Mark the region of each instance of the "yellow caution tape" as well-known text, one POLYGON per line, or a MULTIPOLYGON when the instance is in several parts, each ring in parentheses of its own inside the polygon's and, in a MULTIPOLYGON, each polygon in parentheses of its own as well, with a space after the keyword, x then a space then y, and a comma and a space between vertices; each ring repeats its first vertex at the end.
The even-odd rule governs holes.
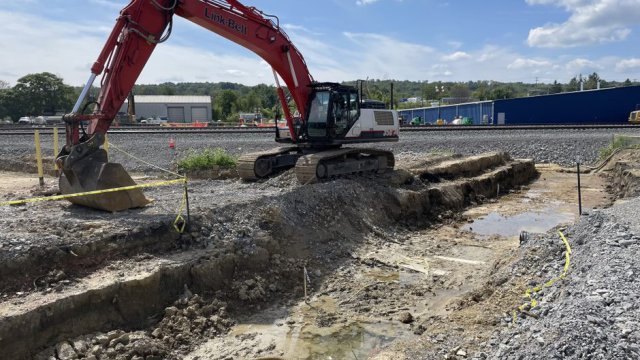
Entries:
MULTIPOLYGON (((569 243, 564 234, 560 230, 558 232, 566 248, 565 255, 565 263, 563 271, 559 276, 552 279, 541 285, 537 286, 533 288, 528 288, 522 296, 528 299, 528 301, 517 308, 520 313, 524 311, 528 304, 531 310, 538 305, 538 301, 532 296, 534 295, 542 290, 551 286, 556 283, 556 282, 565 278, 568 272, 570 264, 571 258, 571 248, 569 243)), ((516 322, 517 313, 515 309, 513 312, 513 322, 516 322)))
MULTIPOLYGON (((176 218, 173 223, 174 229, 179 233, 183 233, 187 227, 187 222, 182 215, 186 207, 187 203, 188 190, 186 177, 153 164, 149 163, 126 152, 113 144, 109 144, 108 140, 105 138, 105 150, 109 150, 109 145, 115 149, 139 161, 159 169, 163 171, 180 177, 179 179, 164 181, 114 188, 99 190, 70 194, 49 196, 45 197, 37 197, 19 200, 15 200, 0 202, 0 207, 50 201, 55 201, 84 196, 96 195, 115 192, 139 189, 166 186, 177 184, 184 184, 183 198, 180 206, 177 212, 176 218)), ((57 138, 55 142, 57 145, 57 138)))
POLYGON ((182 201, 177 213, 176 219, 174 220, 173 225, 174 229, 179 233, 182 234, 186 228, 187 222, 182 215, 182 214, 185 209, 187 201, 187 193, 188 189, 186 185, 187 183, 186 178, 183 180, 185 180, 184 184, 185 184, 182 201))
POLYGON ((180 179, 149 183, 129 186, 85 192, 71 194, 42 197, 38 197, 25 199, 0 202, 0 206, 21 205, 32 203, 48 201, 54 201, 67 199, 75 197, 84 196, 95 195, 130 190, 146 188, 165 186, 183 183, 187 181, 185 177, 180 179))

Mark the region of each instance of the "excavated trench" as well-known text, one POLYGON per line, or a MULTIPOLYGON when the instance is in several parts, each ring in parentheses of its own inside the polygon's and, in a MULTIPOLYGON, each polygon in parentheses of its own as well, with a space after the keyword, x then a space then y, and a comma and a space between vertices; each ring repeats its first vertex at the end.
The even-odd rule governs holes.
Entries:
MULTIPOLYGON (((486 202, 529 183, 539 175, 531 160, 512 160, 506 153, 493 153, 467 158, 451 156, 430 156, 378 178, 342 179, 334 182, 292 187, 280 193, 222 206, 200 206, 194 214, 189 232, 181 235, 172 231, 170 215, 142 218, 134 229, 107 234, 83 220, 82 230, 93 229, 91 241, 38 247, 18 256, 8 257, 1 262, 0 294, 18 292, 18 296, 4 296, 0 310, 0 348, 4 357, 14 359, 39 358, 48 359, 101 358, 146 359, 179 358, 186 356, 207 339, 250 336, 241 332, 224 336, 237 320, 258 316, 262 322, 280 318, 308 292, 317 329, 331 328, 335 323, 335 301, 318 292, 320 284, 341 276, 337 270, 352 261, 393 268, 386 260, 360 254, 359 249, 374 244, 392 243, 411 238, 413 232, 458 217, 465 208, 486 202)), ((341 340, 390 339, 403 332, 397 325, 356 322, 340 328, 341 340)), ((410 262, 411 273, 393 271, 373 272, 364 276, 375 280, 374 285, 392 280, 401 287, 416 282, 422 265, 410 262)), ((351 295, 339 305, 347 305, 372 288, 346 289, 351 295)), ((463 286, 448 293, 439 293, 430 306, 437 311, 438 299, 472 290, 463 286)), ((269 355, 277 345, 268 343, 256 353, 269 355)), ((397 304, 387 315, 401 313, 404 305, 397 304)), ((320 346, 332 346, 319 330, 320 346)), ((209 194, 211 204, 216 196, 209 194)))

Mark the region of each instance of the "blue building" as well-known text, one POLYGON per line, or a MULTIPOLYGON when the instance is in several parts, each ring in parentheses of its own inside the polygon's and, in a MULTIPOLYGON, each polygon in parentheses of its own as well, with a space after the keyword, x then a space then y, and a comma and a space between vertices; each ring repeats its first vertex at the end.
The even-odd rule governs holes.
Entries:
POLYGON ((447 106, 411 109, 398 111, 407 122, 418 116, 426 123, 434 123, 439 117, 449 122, 457 117, 467 117, 472 118, 474 124, 481 124, 484 119, 491 123, 502 125, 535 125, 590 124, 623 124, 627 122, 630 112, 640 107, 640 86, 610 88, 512 99, 478 102, 447 106))
POLYGON ((473 123, 478 125, 482 123, 483 119, 490 121, 492 112, 493 102, 491 101, 483 101, 479 102, 467 103, 462 104, 441 106, 417 108, 415 109, 400 110, 399 113, 407 123, 416 117, 420 117, 423 123, 429 123, 433 124, 440 118, 448 121, 449 122, 459 117, 466 117, 472 119, 473 123))

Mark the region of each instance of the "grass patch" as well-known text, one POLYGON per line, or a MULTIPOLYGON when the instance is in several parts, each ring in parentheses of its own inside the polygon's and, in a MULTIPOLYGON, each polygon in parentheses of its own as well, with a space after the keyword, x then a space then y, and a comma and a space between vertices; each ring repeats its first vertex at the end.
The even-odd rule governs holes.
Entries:
POLYGON ((599 153, 599 159, 600 161, 604 160, 610 156, 615 150, 623 148, 640 148, 640 146, 635 139, 623 136, 615 136, 611 144, 606 147, 601 149, 599 153))
POLYGON ((236 166, 236 159, 221 148, 208 148, 198 151, 192 151, 185 157, 177 162, 178 169, 184 171, 206 170, 211 169, 217 166, 224 168, 232 168, 236 166))

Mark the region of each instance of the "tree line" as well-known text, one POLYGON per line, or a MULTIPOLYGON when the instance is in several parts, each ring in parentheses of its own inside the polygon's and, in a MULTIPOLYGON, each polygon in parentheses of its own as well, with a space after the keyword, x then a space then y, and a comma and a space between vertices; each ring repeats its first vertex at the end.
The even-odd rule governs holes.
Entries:
MULTIPOLYGON (((484 81, 446 82, 379 80, 370 80, 360 83, 356 81, 343 82, 347 85, 361 86, 365 97, 391 104, 391 82, 394 87, 393 104, 397 109, 421 106, 429 106, 430 102, 451 99, 458 101, 495 100, 547 94, 553 94, 580 90, 581 85, 586 90, 599 88, 639 85, 627 79, 623 82, 607 81, 594 72, 586 77, 578 76, 571 79, 566 83, 535 83, 484 81), (412 98, 411 102, 402 100, 412 98)), ((134 95, 209 95, 212 100, 212 120, 238 122, 239 113, 259 113, 266 118, 273 118, 281 114, 280 107, 275 87, 263 84, 250 86, 226 82, 213 83, 207 82, 188 82, 186 83, 167 83, 152 85, 136 85, 133 90, 134 95)), ((34 74, 30 74, 18 79, 14 87, 5 81, 0 80, 0 119, 10 119, 15 122, 23 116, 51 115, 70 112, 82 88, 66 85, 62 78, 47 72, 34 74)), ((91 100, 96 99, 99 89, 93 88, 90 94, 91 100)), ((295 105, 290 100, 290 108, 294 111, 295 105)))

